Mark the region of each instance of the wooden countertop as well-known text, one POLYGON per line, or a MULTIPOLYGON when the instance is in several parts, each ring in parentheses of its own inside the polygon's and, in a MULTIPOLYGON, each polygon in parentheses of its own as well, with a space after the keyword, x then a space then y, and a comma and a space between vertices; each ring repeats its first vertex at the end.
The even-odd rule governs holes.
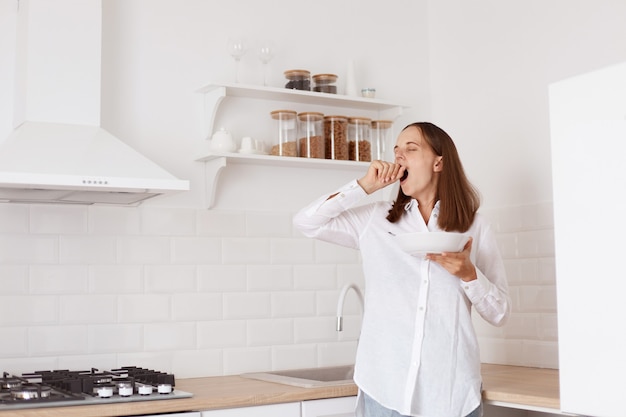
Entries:
MULTIPOLYGON (((193 398, 82 406, 54 407, 7 411, 0 411, 0 417, 106 417, 148 414, 230 408, 349 396, 357 395, 356 385, 314 388, 303 388, 245 378, 238 376, 219 376, 216 377, 183 379, 177 380, 176 389, 193 393, 193 398)), ((527 406, 559 410, 559 393, 558 370, 512 366, 483 364, 483 377, 484 399, 488 402, 511 403, 520 405, 522 409, 527 406)))

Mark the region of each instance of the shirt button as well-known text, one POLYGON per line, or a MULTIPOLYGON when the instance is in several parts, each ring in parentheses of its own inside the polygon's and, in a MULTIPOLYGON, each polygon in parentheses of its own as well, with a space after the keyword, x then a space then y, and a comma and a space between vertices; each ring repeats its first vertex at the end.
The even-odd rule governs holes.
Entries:
POLYGON ((423 283, 426 284, 428 283, 428 280, 424 280, 423 283))
POLYGON ((466 285, 463 287, 467 290, 469 290, 470 287, 467 285, 466 285))

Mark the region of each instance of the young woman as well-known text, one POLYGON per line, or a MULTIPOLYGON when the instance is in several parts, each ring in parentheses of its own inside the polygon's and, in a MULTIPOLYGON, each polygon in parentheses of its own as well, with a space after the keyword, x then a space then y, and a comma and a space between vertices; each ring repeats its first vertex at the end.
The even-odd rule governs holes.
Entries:
POLYGON ((365 283, 365 308, 356 359, 354 379, 359 388, 357 416, 479 417, 482 413, 480 361, 479 349, 471 318, 472 307, 485 320, 495 326, 504 325, 510 312, 510 301, 504 268, 493 233, 485 219, 477 212, 480 202, 478 194, 466 177, 454 143, 447 133, 431 123, 421 122, 408 125, 400 133, 394 148, 395 162, 373 161, 362 178, 354 180, 330 195, 323 196, 295 215, 293 225, 306 236, 361 250, 365 283), (470 237, 462 251, 412 256, 403 250, 394 242, 394 237, 408 232, 462 232, 470 237), (400 188, 394 203, 383 201, 359 205, 361 198, 400 180, 400 188))

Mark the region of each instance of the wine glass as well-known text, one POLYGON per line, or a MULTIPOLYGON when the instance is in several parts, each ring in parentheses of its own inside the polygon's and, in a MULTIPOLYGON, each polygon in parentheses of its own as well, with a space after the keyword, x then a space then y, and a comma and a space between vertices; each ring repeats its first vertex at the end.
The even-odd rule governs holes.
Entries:
POLYGON ((266 86, 267 84, 267 65, 272 59, 274 55, 274 44, 272 40, 267 40, 260 43, 258 50, 258 57, 263 65, 263 85, 266 86))
POLYGON ((246 42, 244 38, 236 37, 232 37, 228 39, 228 46, 230 55, 233 57, 236 63, 235 76, 235 82, 238 83, 240 78, 238 76, 239 72, 239 64, 241 59, 247 51, 247 47, 246 42))

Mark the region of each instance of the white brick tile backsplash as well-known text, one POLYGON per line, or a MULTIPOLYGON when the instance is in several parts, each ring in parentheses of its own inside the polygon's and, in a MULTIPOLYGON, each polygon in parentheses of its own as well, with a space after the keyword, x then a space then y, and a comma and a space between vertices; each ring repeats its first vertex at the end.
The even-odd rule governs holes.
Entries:
POLYGON ((176 321, 193 321, 216 320, 222 318, 223 305, 222 304, 222 294, 194 293, 181 294, 172 294, 172 319, 176 321))
POLYGON ((85 265, 35 265, 30 268, 29 286, 31 294, 68 294, 87 293, 89 284, 88 278, 89 276, 89 268, 85 265))
POLYGON ((125 264, 161 264, 171 261, 171 239, 163 237, 143 237, 121 237, 118 241, 118 252, 119 262, 125 264))
POLYGON ((292 237, 292 216, 284 213, 262 212, 251 212, 246 214, 246 235, 253 237, 292 237))
POLYGON ((553 230, 534 230, 536 231, 520 232, 518 235, 518 249, 520 257, 535 257, 554 256, 554 239, 553 230))
POLYGON ((281 370, 303 368, 312 368, 317 366, 317 348, 315 344, 301 344, 297 345, 276 345, 272 347, 272 370, 281 370))
POLYGON ((327 290, 336 288, 337 283, 336 272, 336 267, 333 265, 297 265, 293 267, 294 283, 294 288, 300 290, 327 290))
POLYGON ((143 324, 96 324, 88 326, 88 349, 90 353, 106 353, 129 352, 139 352, 143 351, 143 324))
POLYGON ((143 267, 138 265, 97 265, 90 266, 89 285, 89 290, 94 293, 122 294, 129 293, 137 293, 143 291, 143 267))
POLYGON ((198 335, 198 345, 199 349, 218 348, 239 347, 247 345, 247 320, 216 320, 214 321, 203 321, 199 322, 197 327, 198 335))
POLYGON ((192 349, 196 347, 196 324, 193 322, 178 322, 176 323, 157 323, 144 325, 144 348, 148 351, 175 351, 179 350, 192 349))
POLYGON ((244 348, 224 349, 223 355, 224 375, 237 375, 242 373, 251 372, 267 371, 271 369, 271 360, 272 356, 270 347, 250 347, 244 348))
POLYGON ((549 342, 528 340, 523 342, 522 347, 522 361, 525 366, 543 367, 552 368, 558 368, 558 344, 551 342, 549 342))
POLYGON ((147 293, 171 293, 195 291, 197 287, 197 280, 196 267, 192 265, 146 265, 144 271, 145 282, 144 286, 147 293))
POLYGON ((248 342, 247 327, 247 320, 215 320, 213 321, 204 321, 198 322, 198 348, 203 349, 215 349, 242 346, 246 346, 248 342))
POLYGON ((0 324, 4 326, 21 325, 37 325, 54 324, 58 323, 58 296, 49 295, 28 295, 20 296, 0 296, 0 324))
POLYGON ((66 324, 76 324, 83 323, 87 324, 104 323, 113 323, 117 321, 117 298, 113 295, 86 295, 67 295, 59 297, 59 321, 61 325, 66 324))
POLYGON ((294 325, 292 319, 263 319, 261 320, 249 320, 247 327, 247 338, 248 346, 264 346, 281 345, 293 343, 294 337, 294 325))
POLYGON ((29 233, 29 220, 30 206, 21 204, 0 204, 0 233, 12 234, 29 233))
POLYGON ((85 234, 88 230, 88 206, 76 205, 33 205, 30 210, 30 232, 38 234, 85 234))
POLYGON ((29 288, 28 267, 24 265, 0 265, 0 295, 11 295, 24 294, 28 292, 29 288))
MULTIPOLYGON (((85 354, 65 355, 59 358, 57 367, 54 369, 89 369, 92 367, 99 369, 114 369, 121 366, 117 364, 117 356, 112 353, 106 353, 102 354, 85 354)), ((34 369, 43 369, 41 368, 31 368, 34 369)), ((47 370, 51 368, 43 368, 47 370)))
POLYGON ((558 326, 557 313, 551 314, 541 314, 539 320, 540 325, 539 330, 539 337, 541 340, 552 341, 558 341, 558 326))
POLYGON ((226 293, 223 295, 224 305, 224 318, 229 319, 237 319, 248 318, 252 319, 257 318, 269 318, 271 315, 271 293, 226 293))
POLYGON ((336 263, 340 264, 353 263, 357 262, 359 258, 359 254, 356 250, 336 245, 321 241, 315 241, 314 245, 315 255, 315 261, 322 264, 329 263, 336 263))
POLYGON ((95 205, 89 207, 89 228, 91 233, 99 235, 137 235, 141 233, 140 211, 132 207, 121 207, 99 206, 95 205))
POLYGON ((175 376, 184 375, 185 378, 190 378, 212 376, 222 375, 223 370, 222 363, 222 351, 219 349, 211 350, 178 350, 173 353, 172 358, 172 367, 171 371, 175 376))
POLYGON ((178 237, 172 239, 172 251, 173 249, 172 262, 179 264, 212 264, 219 263, 221 259, 221 240, 217 238, 207 237, 178 237))
POLYGON ((197 234, 201 236, 230 237, 241 237, 246 236, 246 216, 244 212, 238 212, 214 210, 199 210, 196 212, 197 226, 197 234))
POLYGON ((518 254, 517 241, 517 233, 503 233, 495 236, 501 255, 504 260, 517 258, 518 254))
POLYGON ((53 327, 39 326, 29 328, 29 353, 34 356, 47 356, 73 354, 87 354, 87 326, 83 325, 70 325, 68 326, 59 326, 53 327))
POLYGON ((198 289, 202 292, 229 292, 246 291, 247 285, 247 269, 245 265, 214 265, 210 266, 198 266, 198 289))
POLYGON ((271 262, 274 264, 288 264, 292 265, 309 263, 313 263, 313 255, 312 248, 314 243, 312 240, 289 238, 283 239, 271 239, 270 243, 271 247, 271 262))
POLYGON ((247 286, 249 291, 280 291, 293 289, 292 266, 288 265, 263 265, 261 266, 251 266, 247 267, 247 286))
POLYGON ((318 317, 296 318, 294 323, 295 325, 295 342, 299 344, 304 343, 335 341, 339 339, 336 330, 336 320, 334 316, 332 317, 318 317))
MULTIPOLYGON (((134 365, 176 372, 178 378, 353 363, 361 324, 361 309, 353 292, 348 292, 343 310, 344 332, 335 332, 338 297, 342 286, 353 282, 364 290, 364 279, 359 251, 307 238, 292 229, 292 213, 174 208, 143 205, 139 207, 75 206, 0 205, 0 339, 12 339, 0 348, 1 368, 25 372, 67 364, 119 366, 134 365)), ((473 318, 481 349, 481 358, 487 362, 535 366, 557 367, 558 330, 557 326, 552 205, 548 202, 516 207, 482 209, 483 214, 492 220, 508 276, 513 313, 508 324, 498 329, 484 322, 476 313, 473 318)))
POLYGON ((272 317, 302 317, 315 316, 316 312, 316 299, 315 292, 311 291, 306 292, 276 292, 272 294, 272 317))
POLYGON ((141 230, 143 234, 148 235, 170 236, 177 235, 175 236, 195 235, 196 230, 195 223, 196 219, 194 210, 190 209, 174 208, 164 208, 147 206, 140 208, 141 216, 141 230))
POLYGON ((223 253, 222 260, 224 264, 270 264, 270 240, 263 238, 224 238, 222 244, 223 253))
POLYGON ((523 312, 531 311, 536 312, 552 312, 556 313, 556 286, 541 286, 527 285, 518 289, 520 298, 520 311, 523 312))
MULTIPOLYGON (((27 335, 27 329, 24 327, 10 327, 2 325, 4 326, 0 326, 0 340, 3 340, 0 344, 0 363, 3 362, 1 358, 18 357, 25 355, 28 350, 27 335)), ((0 370, 7 371, 7 370, 0 367, 0 370)))
POLYGON ((511 339, 529 339, 538 340, 538 332, 539 316, 536 314, 526 314, 512 313, 505 327, 503 328, 505 337, 511 339))
POLYGON ((318 366, 332 366, 349 364, 353 364, 355 361, 357 345, 357 341, 342 341, 344 342, 332 343, 322 343, 318 345, 318 366))
POLYGON ((49 264, 58 263, 59 257, 59 241, 57 237, 40 235, 2 235, 0 238, 0 262, 4 264, 49 264))
POLYGON ((517 365, 524 365, 522 340, 511 340, 495 338, 479 338, 481 361, 487 363, 517 365))
POLYGON ((117 242, 114 237, 104 236, 64 236, 59 237, 59 262, 63 264, 113 264, 117 262, 117 242))
POLYGON ((141 294, 136 295, 122 295, 118 296, 118 321, 122 323, 150 323, 168 321, 170 318, 170 296, 165 294, 161 295, 141 294))

